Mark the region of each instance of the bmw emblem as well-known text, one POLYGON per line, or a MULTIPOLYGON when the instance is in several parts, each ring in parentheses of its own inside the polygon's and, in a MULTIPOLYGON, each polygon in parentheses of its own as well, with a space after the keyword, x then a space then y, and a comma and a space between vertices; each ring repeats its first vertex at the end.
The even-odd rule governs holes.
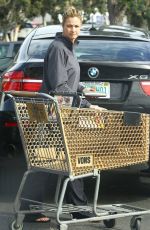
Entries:
POLYGON ((93 78, 97 78, 99 74, 99 70, 95 67, 90 67, 88 70, 88 76, 93 79, 93 78))

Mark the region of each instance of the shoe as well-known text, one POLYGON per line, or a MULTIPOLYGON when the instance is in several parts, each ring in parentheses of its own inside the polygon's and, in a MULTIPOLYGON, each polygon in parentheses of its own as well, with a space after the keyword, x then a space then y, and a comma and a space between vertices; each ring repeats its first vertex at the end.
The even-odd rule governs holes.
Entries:
POLYGON ((32 213, 30 214, 26 214, 24 220, 24 222, 32 223, 30 222, 34 223, 32 222, 37 223, 45 223, 50 222, 50 218, 40 213, 33 213, 35 214, 32 213))
POLYGON ((97 216, 93 213, 85 211, 86 212, 75 212, 71 213, 74 220, 75 219, 82 219, 95 217, 97 216))

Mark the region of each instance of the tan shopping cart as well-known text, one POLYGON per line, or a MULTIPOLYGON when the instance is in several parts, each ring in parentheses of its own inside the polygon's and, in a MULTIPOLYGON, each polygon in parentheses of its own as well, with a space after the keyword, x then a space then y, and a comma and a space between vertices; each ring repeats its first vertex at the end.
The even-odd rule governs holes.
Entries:
POLYGON ((27 171, 24 175, 15 202, 15 210, 16 216, 11 225, 12 230, 23 230, 23 221, 25 213, 37 213, 42 212, 56 213, 57 227, 61 230, 66 230, 70 224, 82 222, 103 220, 104 225, 109 228, 114 227, 116 218, 131 216, 131 230, 140 230, 141 219, 140 215, 149 214, 150 211, 137 207, 129 206, 125 204, 97 205, 98 196, 100 184, 100 171, 109 169, 120 168, 125 166, 132 165, 148 161, 149 149, 149 116, 145 114, 138 114, 125 112, 105 111, 101 111, 83 108, 83 109, 67 107, 63 107, 59 108, 57 103, 54 98, 46 94, 38 93, 10 92, 9 97, 13 100, 19 128, 28 167, 27 171), (46 171, 50 173, 58 174, 58 182, 56 187, 55 200, 55 204, 36 203, 32 205, 31 210, 20 210, 21 200, 32 201, 21 197, 22 193, 28 174, 37 171, 46 171), (64 203, 64 198, 68 182, 81 178, 87 178, 90 177, 95 178, 95 187, 93 203, 91 206, 76 206, 64 203), (68 214, 81 211, 87 211, 95 214, 95 217, 91 217, 84 219, 63 219, 63 214, 68 214), (62 183, 61 177, 65 178, 62 183))

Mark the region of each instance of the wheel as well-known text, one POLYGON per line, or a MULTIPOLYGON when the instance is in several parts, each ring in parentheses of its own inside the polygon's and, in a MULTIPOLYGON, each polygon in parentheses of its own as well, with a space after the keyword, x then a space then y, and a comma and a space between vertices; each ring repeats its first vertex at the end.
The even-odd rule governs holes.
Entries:
POLYGON ((103 221, 104 225, 108 228, 113 228, 116 224, 116 220, 114 219, 108 219, 110 220, 105 220, 103 221))
POLYGON ((64 224, 62 224, 59 226, 59 230, 67 230, 68 229, 68 225, 64 224))
POLYGON ((131 230, 140 230, 141 226, 141 218, 139 218, 133 217, 130 222, 130 224, 131 230))
POLYGON ((56 226, 52 226, 51 225, 50 230, 68 230, 68 225, 66 224, 58 224, 56 226))
POLYGON ((10 230, 23 230, 23 224, 19 225, 16 225, 16 220, 15 220, 11 223, 10 230))

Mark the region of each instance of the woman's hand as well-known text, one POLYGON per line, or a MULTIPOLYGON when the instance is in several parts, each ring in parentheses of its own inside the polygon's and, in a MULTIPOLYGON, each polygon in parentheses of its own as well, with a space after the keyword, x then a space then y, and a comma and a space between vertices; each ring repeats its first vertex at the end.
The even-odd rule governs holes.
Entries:
POLYGON ((62 107, 63 100, 63 96, 55 96, 56 99, 60 107, 61 105, 62 107))
POLYGON ((91 92, 95 92, 96 90, 96 89, 91 87, 89 88, 90 87, 86 88, 88 87, 84 88, 82 92, 84 93, 82 94, 85 94, 91 92))
POLYGON ((108 109, 101 107, 100 107, 96 105, 90 105, 90 108, 102 111, 106 111, 108 109))

